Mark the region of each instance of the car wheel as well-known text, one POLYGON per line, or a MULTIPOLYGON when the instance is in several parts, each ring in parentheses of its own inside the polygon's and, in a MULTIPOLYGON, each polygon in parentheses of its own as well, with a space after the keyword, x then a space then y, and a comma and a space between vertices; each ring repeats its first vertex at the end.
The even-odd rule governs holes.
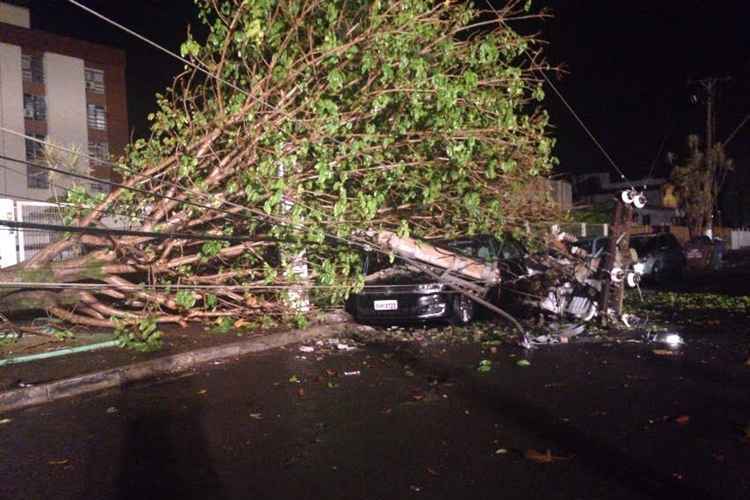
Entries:
POLYGON ((475 305, 474 301, 465 295, 461 294, 456 294, 452 302, 452 311, 451 322, 456 325, 464 325, 470 323, 473 319, 475 315, 475 305))

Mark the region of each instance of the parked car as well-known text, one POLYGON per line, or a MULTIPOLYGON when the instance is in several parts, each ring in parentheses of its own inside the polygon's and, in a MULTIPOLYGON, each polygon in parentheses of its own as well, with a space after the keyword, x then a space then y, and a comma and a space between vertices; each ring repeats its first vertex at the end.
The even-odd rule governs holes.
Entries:
POLYGON ((643 234, 630 236, 630 245, 637 253, 639 261, 643 266, 643 276, 658 281, 670 278, 681 278, 685 272, 686 260, 681 245, 674 235, 670 233, 657 233, 655 234, 643 234))
POLYGON ((718 238, 713 239, 707 236, 700 236, 692 239, 685 244, 685 254, 688 268, 692 270, 718 270, 721 268, 725 247, 724 241, 718 238))
MULTIPOLYGON (((671 233, 657 233, 653 234, 638 234, 630 237, 630 247, 636 251, 639 263, 645 278, 660 281, 670 277, 676 278, 681 277, 684 272, 686 264, 685 257, 679 242, 671 233)), ((590 255, 603 255, 607 252, 610 238, 603 236, 579 239, 574 245, 585 250, 590 255)))
MULTIPOLYGON (((347 302, 347 310, 357 321, 371 323, 396 323, 410 321, 444 320, 456 324, 466 324, 472 321, 479 311, 478 305, 468 297, 453 290, 424 273, 416 271, 398 262, 391 264, 388 257, 375 253, 366 254, 364 271, 367 276, 375 276, 368 284, 367 288, 360 293, 352 294, 347 302)), ((435 245, 461 254, 498 265, 502 272, 518 271, 525 252, 524 246, 512 239, 500 241, 489 235, 440 242, 435 245)), ((486 298, 494 303, 499 296, 499 290, 496 286, 488 292, 486 298)))

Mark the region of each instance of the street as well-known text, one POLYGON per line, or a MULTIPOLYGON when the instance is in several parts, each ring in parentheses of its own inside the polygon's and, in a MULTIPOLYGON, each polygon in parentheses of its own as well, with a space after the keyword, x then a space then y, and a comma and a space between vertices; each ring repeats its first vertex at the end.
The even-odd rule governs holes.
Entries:
POLYGON ((551 346, 528 352, 506 345, 373 342, 348 352, 313 345, 314 352, 301 352, 298 345, 218 365, 187 376, 0 416, 0 497, 9 499, 324 498, 371 499, 416 498, 543 498, 547 499, 716 498, 747 498, 750 494, 749 387, 750 371, 744 364, 748 341, 738 336, 718 335, 687 338, 686 347, 667 356, 658 345, 643 343, 585 343, 551 346))

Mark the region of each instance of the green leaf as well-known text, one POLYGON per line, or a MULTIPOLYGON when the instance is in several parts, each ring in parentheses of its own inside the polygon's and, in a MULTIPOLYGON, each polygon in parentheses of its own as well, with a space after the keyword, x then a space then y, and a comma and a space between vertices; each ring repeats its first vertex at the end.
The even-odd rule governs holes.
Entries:
POLYGON ((184 310, 188 310, 194 307, 197 301, 197 297, 192 291, 186 290, 179 290, 175 296, 175 303, 179 306, 184 310))
POLYGON ((180 52, 182 57, 186 57, 190 56, 195 57, 199 55, 201 47, 195 40, 189 39, 180 46, 180 52))

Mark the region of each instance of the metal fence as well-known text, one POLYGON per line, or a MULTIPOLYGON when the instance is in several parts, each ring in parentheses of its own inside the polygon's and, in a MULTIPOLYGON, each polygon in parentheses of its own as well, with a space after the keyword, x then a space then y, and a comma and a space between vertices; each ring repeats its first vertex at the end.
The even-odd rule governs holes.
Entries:
POLYGON ((750 247, 750 231, 746 230, 732 230, 731 232, 730 239, 731 249, 735 250, 741 248, 750 247))
POLYGON ((561 231, 582 238, 587 237, 608 236, 610 232, 609 224, 572 223, 564 223, 558 225, 561 231))
MULTIPOLYGON (((0 226, 0 267, 8 267, 27 260, 31 258, 43 248, 63 237, 62 232, 31 229, 12 229, 0 226)), ((0 219, 18 222, 27 222, 43 224, 63 225, 63 218, 60 205, 43 202, 22 201, 9 199, 0 199, 0 219)), ((56 258, 61 261, 81 254, 80 248, 73 247, 56 258)))

